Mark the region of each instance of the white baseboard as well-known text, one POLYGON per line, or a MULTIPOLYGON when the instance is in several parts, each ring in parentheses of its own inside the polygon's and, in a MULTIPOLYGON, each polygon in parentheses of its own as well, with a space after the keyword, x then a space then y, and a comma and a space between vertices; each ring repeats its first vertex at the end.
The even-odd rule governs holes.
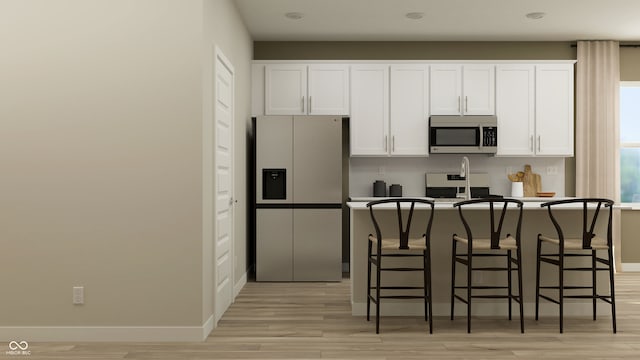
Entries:
POLYGON ((623 263, 621 265, 623 273, 624 272, 640 272, 640 263, 623 263))
POLYGON ((234 301, 239 294, 243 287, 246 285, 247 281, 247 272, 245 272, 240 279, 234 286, 234 301))
MULTIPOLYGON (((424 316, 424 304, 421 302, 390 302, 389 301, 381 303, 381 316, 424 316)), ((485 317, 508 316, 508 308, 506 300, 501 302, 477 302, 472 305, 472 316, 485 317)), ((592 316, 592 303, 588 301, 578 302, 571 302, 566 300, 564 311, 565 316, 572 317, 588 317, 592 316)), ((540 311, 539 313, 541 317, 554 316, 558 317, 558 305, 544 301, 540 303, 540 311)), ((450 316, 450 303, 434 303, 432 311, 434 316, 450 316)), ((366 316, 366 302, 352 304, 352 316, 366 316)), ((598 314, 604 318, 611 316, 611 305, 604 303, 598 303, 597 308, 598 314)), ((525 317, 535 316, 535 303, 524 303, 524 311, 525 317)), ((456 302, 455 307, 455 316, 462 316, 466 315, 466 305, 460 302, 456 302)), ((517 316, 518 310, 518 304, 513 301, 512 306, 513 313, 517 316)), ((371 303, 371 314, 375 315, 375 304, 371 303)))
POLYGON ((214 326, 207 321, 203 326, 147 327, 142 326, 138 327, 124 327, 107 326, 103 327, 89 326, 60 326, 40 327, 30 326, 0 327, 0 341, 25 340, 29 342, 144 342, 200 342, 207 338, 203 334, 208 334, 206 328, 214 326))
POLYGON ((209 318, 204 324, 202 328, 202 334, 201 341, 207 340, 206 339, 213 330, 216 325, 214 315, 212 314, 209 318))
MULTIPOLYGON (((25 340, 29 342, 68 342, 72 341, 83 342, 200 342, 205 340, 213 330, 215 326, 213 314, 202 326, 173 326, 164 327, 142 326, 25 326, 0 326, 0 341, 25 340)), ((246 272, 234 286, 234 299, 247 283, 247 274, 246 272)))

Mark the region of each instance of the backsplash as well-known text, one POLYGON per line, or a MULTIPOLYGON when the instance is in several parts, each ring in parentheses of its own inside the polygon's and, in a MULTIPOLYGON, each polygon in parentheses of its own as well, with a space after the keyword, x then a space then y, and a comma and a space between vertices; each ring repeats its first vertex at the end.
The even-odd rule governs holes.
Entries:
MULTIPOLYGON (((400 184, 403 188, 403 196, 425 196, 425 172, 459 174, 462 155, 435 154, 424 158, 412 158, 390 157, 383 158, 351 157, 349 169, 349 193, 351 197, 369 197, 373 195, 373 181, 378 180, 384 180, 388 186, 392 184, 400 184)), ((507 177, 507 168, 511 168, 513 172, 524 171, 524 164, 530 164, 533 172, 541 175, 542 191, 549 192, 555 192, 557 196, 565 196, 565 158, 513 157, 496 157, 484 155, 468 155, 470 162, 471 173, 488 173, 490 181, 490 190, 492 194, 510 196, 511 184, 507 177), (548 167, 558 171, 554 174, 547 174, 548 167)))

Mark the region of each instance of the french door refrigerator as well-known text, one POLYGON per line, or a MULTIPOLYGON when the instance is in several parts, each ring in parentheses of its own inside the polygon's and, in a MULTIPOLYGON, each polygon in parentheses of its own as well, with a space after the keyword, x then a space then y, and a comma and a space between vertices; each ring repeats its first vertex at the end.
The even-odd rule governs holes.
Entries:
POLYGON ((333 116, 262 116, 255 119, 256 182, 255 227, 256 249, 256 281, 341 281, 342 241, 342 118, 333 116))

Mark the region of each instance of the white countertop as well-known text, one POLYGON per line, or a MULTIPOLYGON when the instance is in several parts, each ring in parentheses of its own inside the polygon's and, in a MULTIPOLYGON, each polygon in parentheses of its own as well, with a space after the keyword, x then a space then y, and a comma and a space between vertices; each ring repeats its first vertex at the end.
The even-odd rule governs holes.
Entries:
MULTIPOLYGON (((527 197, 523 198, 516 198, 523 202, 523 210, 544 210, 547 208, 542 208, 541 204, 546 202, 566 199, 570 199, 573 197, 527 197)), ((351 201, 347 202, 347 206, 354 210, 358 210, 367 209, 366 204, 371 201, 386 199, 398 199, 393 197, 352 197, 351 201)), ((435 209, 454 209, 453 204, 464 199, 436 199, 428 197, 410 197, 412 198, 430 200, 435 200, 435 209)), ((578 203, 574 204, 564 204, 556 206, 555 208, 570 209, 582 209, 582 205, 578 203)), ((489 206, 485 204, 471 204, 466 207, 468 209, 484 209, 489 206)), ((631 206, 616 204, 613 208, 625 210, 632 209, 631 206)), ((385 204, 380 206, 383 208, 395 209, 395 204, 385 204)), ((416 204, 415 208, 426 208, 428 205, 416 204)))
MULTIPOLYGON (((533 201, 536 202, 544 202, 560 200, 569 199, 574 197, 523 197, 521 198, 512 198, 527 202, 533 201)), ((462 198, 457 199, 449 198, 437 198, 418 196, 404 196, 407 198, 412 198, 430 200, 434 200, 437 202, 452 203, 465 200, 462 198)), ((385 199, 395 199, 398 197, 351 197, 349 201, 355 202, 366 201, 366 202, 385 199)), ((504 198, 510 198, 509 196, 504 198)))

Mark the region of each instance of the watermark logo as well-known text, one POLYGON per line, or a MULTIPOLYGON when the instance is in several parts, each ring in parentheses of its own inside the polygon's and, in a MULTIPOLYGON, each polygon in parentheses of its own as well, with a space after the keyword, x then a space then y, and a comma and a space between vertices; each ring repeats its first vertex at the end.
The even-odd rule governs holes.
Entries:
POLYGON ((23 340, 21 341, 10 341, 8 346, 10 350, 6 351, 7 356, 8 355, 31 355, 31 351, 27 349, 29 348, 29 346, 28 342, 23 340))

